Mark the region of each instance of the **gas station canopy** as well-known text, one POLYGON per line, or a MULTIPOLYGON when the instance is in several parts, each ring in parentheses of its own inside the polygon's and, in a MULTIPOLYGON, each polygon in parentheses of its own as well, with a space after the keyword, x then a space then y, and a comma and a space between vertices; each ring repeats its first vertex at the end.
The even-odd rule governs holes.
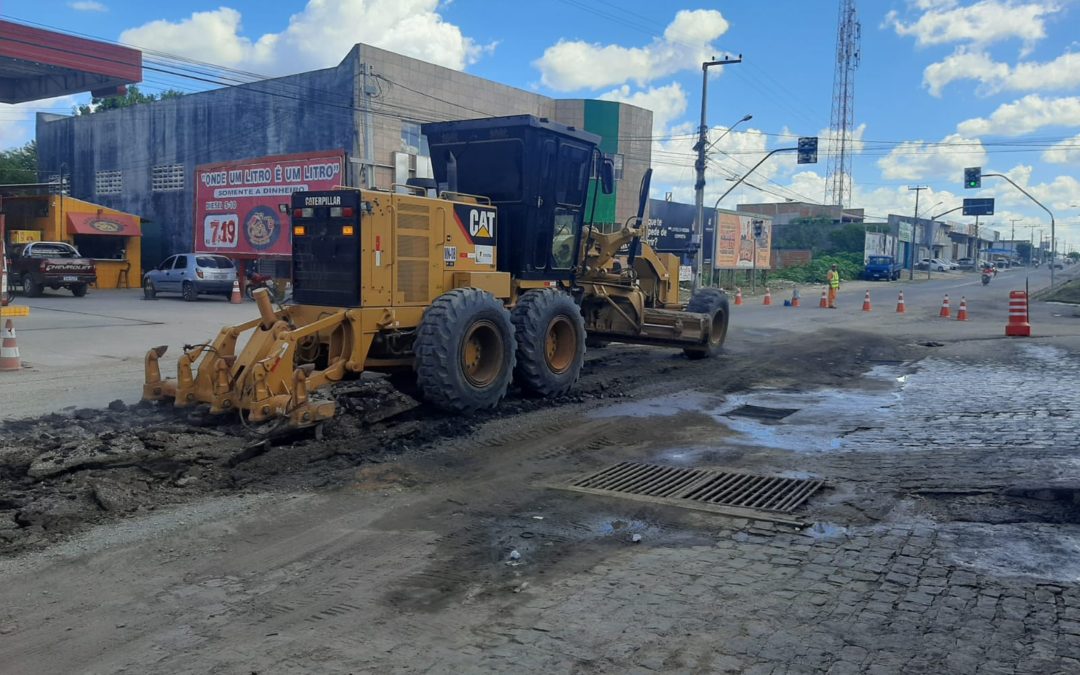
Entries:
POLYGON ((124 93, 126 85, 142 80, 142 55, 139 50, 76 37, 6 21, 0 21, 0 102, 12 104, 86 92, 102 97, 124 93))

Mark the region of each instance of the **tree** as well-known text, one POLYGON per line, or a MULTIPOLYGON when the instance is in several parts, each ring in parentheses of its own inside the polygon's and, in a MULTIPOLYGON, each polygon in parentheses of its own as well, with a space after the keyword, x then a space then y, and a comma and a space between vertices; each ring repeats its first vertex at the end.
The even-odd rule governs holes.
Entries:
POLYGON ((826 239, 828 230, 833 227, 833 220, 826 218, 818 217, 816 218, 804 218, 794 219, 785 225, 774 226, 774 236, 773 247, 781 249, 811 249, 816 252, 821 249, 823 244, 826 239))
POLYGON ((1029 263, 1031 262, 1032 247, 1030 243, 1024 242, 1018 242, 1016 245, 1016 254, 1019 259, 1029 263))
POLYGON ((865 237, 866 229, 864 225, 855 223, 847 223, 829 232, 828 237, 831 246, 830 253, 857 253, 861 255, 865 248, 865 237))
POLYGON ((161 100, 177 99, 185 94, 181 91, 173 89, 164 90, 159 95, 142 93, 137 86, 130 86, 124 95, 101 98, 96 97, 92 99, 91 103, 76 106, 74 110, 76 115, 85 115, 104 110, 118 109, 161 100))
POLYGON ((1075 262, 1080 261, 1080 252, 1071 251, 1066 256, 1075 262))
POLYGON ((0 151, 0 184, 34 183, 38 182, 36 141, 32 140, 21 147, 0 151))

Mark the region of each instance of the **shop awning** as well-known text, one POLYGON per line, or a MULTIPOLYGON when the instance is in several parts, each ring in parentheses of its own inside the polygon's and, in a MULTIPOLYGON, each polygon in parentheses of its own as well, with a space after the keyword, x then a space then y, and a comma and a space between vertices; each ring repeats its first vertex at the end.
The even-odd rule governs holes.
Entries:
POLYGON ((91 213, 68 213, 67 217, 69 233, 89 235, 112 235, 129 237, 140 236, 139 220, 133 215, 112 213, 99 215, 91 213))

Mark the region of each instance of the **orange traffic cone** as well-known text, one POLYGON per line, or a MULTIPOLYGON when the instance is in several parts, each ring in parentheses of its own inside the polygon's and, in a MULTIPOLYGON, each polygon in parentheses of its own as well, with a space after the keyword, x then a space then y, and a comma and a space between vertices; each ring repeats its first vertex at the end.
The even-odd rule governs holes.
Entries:
POLYGON ((794 308, 800 307, 800 292, 798 288, 793 289, 793 293, 791 301, 791 306, 794 308))
POLYGON ((944 297, 940 312, 939 317, 944 318, 949 318, 951 314, 948 295, 946 294, 944 297))
POLYGON ((234 282, 230 298, 230 303, 235 304, 239 304, 242 302, 242 298, 239 285, 238 280, 234 280, 234 282))
POLYGON ((862 311, 866 312, 870 312, 871 308, 870 291, 866 290, 862 307, 862 311))
POLYGON ((956 319, 959 321, 966 321, 968 317, 966 299, 962 295, 956 319))
POLYGON ((743 299, 741 289, 737 287, 735 296, 734 305, 738 306, 743 304, 743 299))
POLYGON ((824 287, 823 288, 819 305, 819 308, 828 308, 827 291, 824 287))
POLYGON ((905 302, 904 297, 902 289, 899 293, 896 309, 896 313, 905 313, 905 302))
POLYGON ((18 349, 16 343, 16 338, 12 320, 8 319, 4 327, 2 334, 2 341, 0 341, 0 371, 16 371, 21 369, 21 361, 18 349))
POLYGON ((766 287, 763 301, 763 305, 772 305, 771 293, 768 287, 766 287))

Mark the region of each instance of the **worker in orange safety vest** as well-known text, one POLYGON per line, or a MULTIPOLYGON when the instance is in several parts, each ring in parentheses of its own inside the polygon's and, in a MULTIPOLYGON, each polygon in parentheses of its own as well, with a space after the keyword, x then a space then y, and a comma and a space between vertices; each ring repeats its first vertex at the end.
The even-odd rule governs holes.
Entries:
POLYGON ((840 276, 838 270, 837 265, 833 264, 827 273, 826 278, 828 285, 828 308, 836 308, 836 298, 838 290, 840 286, 840 276))

